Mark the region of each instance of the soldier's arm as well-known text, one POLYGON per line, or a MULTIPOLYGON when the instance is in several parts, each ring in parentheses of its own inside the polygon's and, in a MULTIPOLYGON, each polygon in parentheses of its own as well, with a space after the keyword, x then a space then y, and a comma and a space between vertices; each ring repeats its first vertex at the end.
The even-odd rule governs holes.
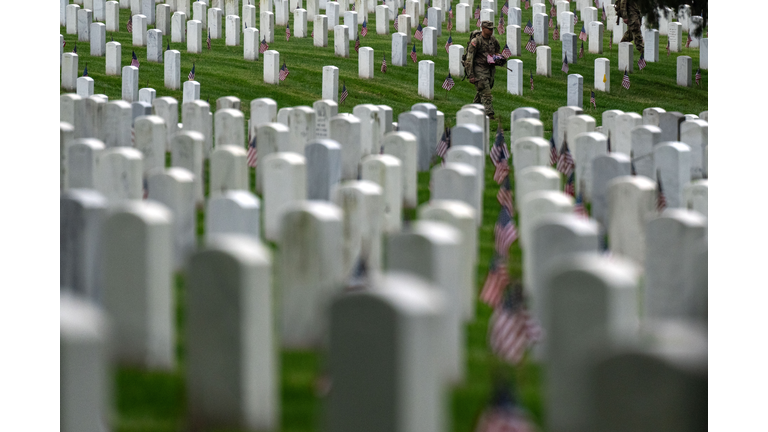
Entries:
POLYGON ((467 70, 467 74, 470 79, 474 77, 474 56, 477 49, 477 43, 474 38, 469 44, 468 49, 466 60, 467 64, 464 66, 467 70))

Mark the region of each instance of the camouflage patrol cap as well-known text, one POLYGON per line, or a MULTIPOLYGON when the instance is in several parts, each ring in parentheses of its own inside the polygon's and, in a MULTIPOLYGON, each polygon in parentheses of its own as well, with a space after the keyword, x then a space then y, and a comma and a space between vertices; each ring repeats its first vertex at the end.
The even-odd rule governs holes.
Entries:
POLYGON ((481 27, 485 29, 485 28, 493 30, 494 28, 493 22, 491 21, 484 21, 481 23, 481 27))

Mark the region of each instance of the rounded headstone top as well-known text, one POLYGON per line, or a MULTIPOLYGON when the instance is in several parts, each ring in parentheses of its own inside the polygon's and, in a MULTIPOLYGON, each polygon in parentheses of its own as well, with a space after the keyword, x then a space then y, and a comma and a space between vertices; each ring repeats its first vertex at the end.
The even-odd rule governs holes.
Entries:
POLYGON ((129 147, 114 147, 106 150, 102 153, 101 160, 104 161, 109 158, 116 157, 122 157, 129 160, 143 160, 143 154, 137 149, 129 147))
POLYGON ((460 218, 467 218, 474 219, 475 211, 473 207, 463 201, 455 200, 431 200, 420 206, 418 210, 418 214, 420 219, 424 218, 425 216, 434 212, 443 212, 450 213, 453 217, 460 218))
POLYGON ((212 234, 207 238, 205 250, 199 253, 226 253, 244 264, 257 265, 267 265, 271 264, 271 252, 259 241, 253 237, 240 234, 223 233, 219 234, 212 234))
POLYGON ((86 145, 94 149, 104 149, 105 147, 104 143, 100 140, 93 138, 78 138, 73 141, 71 145, 86 145))
POLYGON ((108 331, 108 324, 105 317, 97 306, 80 298, 67 293, 62 292, 60 296, 60 336, 69 340, 96 340, 103 339, 108 331))
POLYGON ((320 220, 327 221, 337 221, 341 222, 343 219, 343 212, 340 207, 328 201, 312 200, 308 200, 304 201, 295 201, 285 206, 284 217, 287 217, 290 213, 297 212, 302 212, 309 213, 314 217, 320 220))
POLYGON ((640 269, 630 261, 619 256, 607 256, 599 254, 583 254, 567 255, 554 259, 549 268, 559 269, 548 276, 550 280, 561 277, 571 280, 576 273, 583 274, 589 274, 602 282, 603 286, 608 286, 620 289, 637 289, 638 279, 640 275, 640 269))
POLYGON ((706 227, 707 223, 707 218, 698 212, 682 208, 667 208, 656 218, 653 220, 668 219, 672 219, 690 227, 706 227))
POLYGON ((445 223, 431 220, 417 220, 411 224, 410 231, 411 233, 423 236, 429 238, 432 242, 440 244, 461 244, 461 233, 455 228, 445 223))
POLYGON ((173 218, 172 213, 165 205, 159 202, 150 200, 124 200, 117 203, 112 207, 110 217, 117 214, 130 214, 142 219, 145 223, 154 224, 170 224, 173 218))
POLYGON ((609 190, 620 185, 630 185, 636 189, 648 191, 656 189, 656 183, 649 178, 644 176, 637 176, 628 175, 624 176, 619 176, 610 180, 607 186, 609 190))
MULTIPOLYGON (((559 173, 554 169, 548 166, 532 166, 524 169, 520 171, 519 178, 529 178, 527 177, 536 178, 559 178, 559 173)), ((538 139, 534 137, 525 139, 532 140, 538 139)))
POLYGON ((415 144, 417 142, 417 138, 413 133, 405 131, 394 131, 388 133, 384 135, 384 143, 395 141, 400 142, 411 142, 415 144))
POLYGON ((360 123, 360 119, 353 115, 348 113, 341 113, 336 115, 331 118, 331 122, 346 121, 346 122, 355 123, 360 123))
POLYGON ((589 219, 573 214, 552 213, 544 215, 534 223, 532 231, 536 231, 542 227, 549 227, 556 225, 565 228, 581 237, 592 235, 599 236, 599 228, 597 222, 593 219, 589 219))
POLYGON ((372 154, 366 156, 362 158, 361 163, 363 165, 374 163, 378 164, 379 163, 389 167, 396 166, 401 166, 402 162, 395 156, 387 154, 372 154))
POLYGON ((666 359, 671 362, 691 366, 707 368, 708 351, 707 332, 706 323, 690 320, 655 319, 644 321, 641 325, 638 340, 638 347, 644 351, 655 354, 666 359))
POLYGON ((467 145, 459 145, 455 146, 451 146, 447 152, 448 157, 453 153, 465 153, 477 157, 483 157, 483 152, 476 147, 467 145))
POLYGON ((400 312, 409 315, 419 315, 423 314, 438 315, 442 313, 445 306, 445 299, 441 292, 435 288, 426 280, 410 273, 389 271, 379 277, 370 291, 352 293, 339 297, 337 302, 350 301, 356 302, 355 298, 372 297, 388 303, 400 312))
MULTIPOLYGON (((247 152, 244 148, 234 145, 228 144, 223 145, 217 145, 211 154, 211 158, 215 158, 213 157, 224 154, 228 154, 236 156, 247 156, 247 152)), ((269 158, 268 155, 265 160, 269 158)), ((274 153, 271 155, 270 156, 274 155, 274 153)))
POLYGON ((61 192, 60 200, 71 200, 79 202, 85 207, 107 207, 107 201, 103 194, 93 189, 87 189, 73 188, 61 192))
POLYGON ((573 198, 560 191, 544 190, 528 192, 523 198, 523 207, 526 209, 531 209, 531 206, 539 202, 545 202, 553 204, 558 207, 564 207, 573 206, 573 198))
POLYGON ((240 110, 232 108, 223 108, 216 110, 215 115, 216 116, 218 117, 223 116, 229 116, 237 118, 244 118, 244 115, 240 110))
POLYGON ((687 144, 677 141, 666 141, 654 146, 654 154, 658 152, 668 152, 673 149, 677 152, 686 153, 691 153, 691 147, 687 144))
POLYGON ((368 180, 349 180, 341 183, 336 190, 339 192, 346 190, 354 190, 358 191, 363 194, 368 195, 379 195, 383 194, 383 190, 380 185, 372 181, 368 180))
POLYGON ((240 207, 247 208, 258 208, 260 204, 259 198, 250 191, 242 190, 227 190, 220 194, 214 196, 209 199, 209 204, 221 200, 226 200, 236 202, 240 207))

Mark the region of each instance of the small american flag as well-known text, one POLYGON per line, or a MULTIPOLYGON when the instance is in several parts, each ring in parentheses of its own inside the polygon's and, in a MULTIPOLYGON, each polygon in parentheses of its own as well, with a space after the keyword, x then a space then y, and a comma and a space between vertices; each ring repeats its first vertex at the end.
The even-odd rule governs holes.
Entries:
POLYGON ((578 15, 574 14, 573 17, 573 21, 574 27, 578 22, 578 15))
POLYGON ((504 21, 502 17, 499 18, 499 23, 497 27, 498 33, 500 34, 504 34, 505 32, 504 21))
POLYGON ((567 73, 569 72, 569 67, 567 59, 567 54, 566 56, 563 60, 562 72, 567 73))
POLYGON ((383 59, 381 67, 381 71, 382 73, 386 73, 387 69, 386 58, 386 56, 383 56, 383 59))
POLYGON ((536 430, 522 412, 513 406, 498 405, 487 408, 482 414, 475 429, 475 432, 532 432, 536 430))
POLYGON ((419 24, 415 32, 414 37, 417 40, 422 41, 423 37, 423 28, 421 24, 419 24))
POLYGON ((422 20, 422 25, 426 27, 428 24, 428 18, 425 14, 423 21, 422 20))
POLYGON ((530 8, 530 2, 531 1, 527 0, 525 2, 525 8, 526 10, 530 8))
POLYGON ((644 58, 644 53, 641 53, 640 59, 638 61, 638 66, 639 70, 640 70, 644 69, 647 65, 647 64, 644 58))
POLYGON ((448 150, 451 146, 450 130, 447 126, 443 133, 440 141, 437 146, 436 151, 437 156, 441 157, 441 158, 445 159, 448 150))
POLYGON ((88 75, 87 65, 86 63, 84 70, 82 77, 83 75, 83 77, 87 77, 88 75))
POLYGON ((587 34, 585 30, 585 26, 583 25, 579 35, 579 39, 583 41, 586 41, 587 39, 587 34))
POLYGON ((451 18, 453 18, 453 13, 452 6, 453 5, 449 4, 448 15, 451 18))
POLYGON ((449 91, 453 88, 455 84, 453 79, 449 71, 449 73, 442 85, 442 88, 448 91, 449 91))
POLYGON ((582 41, 580 49, 578 56, 578 58, 583 58, 585 54, 584 47, 584 42, 582 41))
POLYGON ((482 20, 479 18, 478 17, 476 24, 476 25, 479 29, 481 26, 482 20))
POLYGON ((394 28, 397 32, 398 28, 398 23, 399 13, 399 9, 397 9, 397 13, 394 19, 394 28))
POLYGON ((495 237, 496 252, 501 255, 506 257, 511 246, 518 237, 518 233, 514 221, 506 208, 502 208, 496 223, 494 231, 495 237))
POLYGON ((288 23, 286 26, 286 41, 289 41, 291 36, 290 27, 288 23))
POLYGON ((508 178, 509 172, 509 166, 506 158, 503 153, 500 156, 498 161, 496 165, 496 169, 494 175, 494 180, 497 184, 501 184, 504 180, 504 179, 508 178))
POLYGON ((410 54, 410 57, 414 63, 417 63, 417 54, 415 44, 415 42, 414 42, 412 50, 410 54))
POLYGON ((532 71, 530 73, 530 86, 532 92, 534 89, 534 81, 532 71))
POLYGON ((126 25, 127 31, 130 33, 132 33, 133 28, 132 21, 132 17, 129 16, 128 21, 126 25))
POLYGON ((509 9, 509 5, 508 0, 506 0, 501 10, 501 13, 504 14, 508 14, 509 9))
POLYGON ((450 32, 452 30, 453 26, 452 21, 452 17, 449 16, 447 22, 447 24, 446 29, 450 32))
POLYGON ((493 56, 491 54, 487 54, 486 59, 487 63, 490 64, 495 64, 495 60, 493 56))
POLYGON ((631 158, 630 161, 631 170, 631 174, 632 176, 636 176, 637 175, 636 168, 634 163, 634 159, 631 158))
POLYGON ((489 272, 480 295, 481 301, 490 306, 495 307, 501 302, 504 290, 509 285, 509 276, 506 264, 504 261, 504 257, 494 254, 490 265, 489 272))
POLYGON ((367 22, 365 19, 362 25, 361 35, 364 37, 366 37, 368 33, 367 22))
POLYGON ((525 31, 523 32, 532 36, 534 33, 534 29, 532 24, 530 20, 529 20, 526 25, 523 31, 525 31))
POLYGON ((574 176, 575 177, 573 172, 572 171, 564 187, 564 192, 566 195, 573 196, 575 195, 575 186, 574 182, 575 180, 574 176))
MULTIPOLYGON (((556 9, 554 3, 553 3, 549 12, 551 18, 556 16, 556 9)), ((551 22, 555 20, 550 19, 550 23, 551 22)))
POLYGON ((211 50, 211 36, 210 29, 209 27, 207 34, 207 46, 208 50, 211 50))
POLYGON ((700 69, 697 69, 697 71, 695 75, 695 81, 697 85, 700 85, 701 77, 700 69))
POLYGON ((670 49, 670 45, 669 38, 667 44, 666 48, 668 56, 670 56, 671 51, 670 49))
POLYGON ((140 67, 140 64, 138 59, 135 53, 135 51, 132 51, 132 59, 130 65, 138 68, 140 67))
POLYGON ((559 40, 559 34, 560 36, 559 27, 560 26, 556 27, 555 28, 553 32, 553 40, 559 40))
POLYGON ((63 49, 66 45, 66 41, 63 41, 62 46, 63 49))
POLYGON ((564 142, 560 152, 557 164, 557 171, 562 172, 567 178, 574 170, 574 162, 571 154, 568 148, 567 141, 564 140, 564 142))
POLYGON ((247 154, 247 165, 250 167, 255 168, 257 165, 258 158, 256 142, 256 138, 254 135, 250 141, 247 154))
POLYGON ((532 53, 535 53, 536 49, 536 44, 532 35, 531 35, 529 40, 527 44, 526 45, 526 50, 527 50, 532 53))
POLYGON ((554 134, 550 140, 550 165, 555 166, 558 160, 558 154, 554 139, 554 134))
POLYGON ((188 80, 194 80, 195 78, 195 65, 193 62, 193 67, 188 75, 188 80))
POLYGON ((662 187, 660 172, 661 171, 657 170, 657 211, 662 212, 666 207, 666 199, 662 187))
POLYGON ((495 166, 499 164, 500 161, 504 160, 506 164, 506 159, 509 159, 509 152, 506 147, 505 143, 505 139, 502 128, 500 122, 499 125, 493 146, 490 152, 490 156, 492 161, 495 166))
POLYGON ((475 11, 474 14, 474 18, 476 19, 480 19, 480 6, 478 6, 475 11))
POLYGON ((284 60, 284 63, 280 69, 279 76, 279 80, 281 81, 285 81, 289 74, 289 71, 285 62, 284 60))
POLYGON ((340 104, 343 104, 348 96, 348 90, 346 89, 345 82, 343 85, 343 88, 340 99, 340 104))
POLYGON ((591 91, 590 102, 593 106, 595 109, 596 107, 595 91, 591 91))
POLYGON ((453 42, 452 40, 452 36, 450 34, 448 39, 445 45, 445 50, 448 54, 449 53, 449 49, 453 42))
POLYGON ((602 6, 602 20, 605 21, 607 20, 604 4, 602 6))
POLYGON ((548 19, 548 26, 550 29, 554 27, 554 20, 550 19, 549 21, 548 19))
POLYGON ((686 48, 689 48, 692 41, 692 39, 690 35, 690 33, 689 32, 687 36, 686 48))
POLYGON ((512 53, 507 43, 501 53, 504 58, 507 59, 512 56, 512 53))
POLYGON ((630 79, 628 75, 626 68, 625 70, 625 74, 622 81, 622 87, 623 87, 628 90, 629 90, 630 86, 630 79))
POLYGON ((574 209, 574 214, 581 217, 585 218, 589 218, 583 199, 583 183, 579 192, 576 196, 575 204, 574 209))
POLYGON ((269 46, 266 41, 264 36, 259 48, 259 52, 263 54, 267 49, 268 51, 269 46))
POLYGON ((500 307, 496 308, 489 322, 489 344, 492 351, 496 356, 513 365, 519 364, 528 348, 541 337, 541 328, 524 307, 522 295, 522 288, 519 284, 505 294, 500 307))
POLYGON ((501 184, 501 186, 497 195, 497 199, 502 207, 506 208, 509 213, 512 214, 514 213, 512 195, 509 176, 506 176, 501 184))
POLYGON ((360 43, 359 35, 356 39, 354 47, 355 51, 359 53, 360 43))

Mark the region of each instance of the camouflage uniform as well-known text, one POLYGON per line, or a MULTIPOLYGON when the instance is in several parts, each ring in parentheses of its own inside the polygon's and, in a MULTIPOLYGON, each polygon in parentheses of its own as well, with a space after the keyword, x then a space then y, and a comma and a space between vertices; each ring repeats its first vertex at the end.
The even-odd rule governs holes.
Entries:
POLYGON ((641 28, 642 20, 642 16, 640 10, 637 5, 637 0, 619 0, 616 4, 617 16, 623 19, 627 19, 628 28, 622 38, 621 42, 634 42, 635 46, 639 52, 644 53, 644 42, 641 28))
MULTIPOLYGON (((489 65, 486 59, 486 55, 500 54, 500 45, 496 38, 492 35, 486 40, 480 32, 475 38, 470 41, 466 58, 466 68, 470 79, 474 77, 476 80, 475 84, 477 92, 472 103, 482 103, 485 108, 485 114, 489 116, 494 116, 494 111, 492 103, 493 98, 491 91, 494 85, 495 69, 494 65, 489 65)), ((483 27, 493 29, 493 23, 485 20, 482 24, 483 27)))

